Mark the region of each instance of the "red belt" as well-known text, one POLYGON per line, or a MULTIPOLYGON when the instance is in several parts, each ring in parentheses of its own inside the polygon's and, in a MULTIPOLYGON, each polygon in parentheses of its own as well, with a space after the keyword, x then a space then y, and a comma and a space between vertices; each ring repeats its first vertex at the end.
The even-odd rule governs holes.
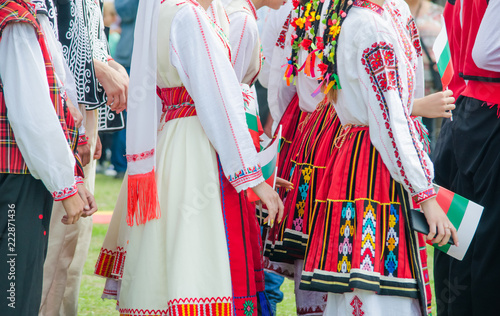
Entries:
POLYGON ((186 117, 196 116, 196 109, 194 105, 194 102, 189 94, 185 88, 186 87, 162 88, 157 87, 157 94, 160 98, 162 102, 163 107, 162 108, 163 115, 165 118, 165 122, 167 122, 174 119, 186 117))

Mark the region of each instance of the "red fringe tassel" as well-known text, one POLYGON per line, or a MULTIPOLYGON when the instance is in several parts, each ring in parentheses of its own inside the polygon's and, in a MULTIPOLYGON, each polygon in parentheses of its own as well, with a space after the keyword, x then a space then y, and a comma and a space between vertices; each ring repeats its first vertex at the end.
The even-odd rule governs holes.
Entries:
POLYGON ((134 218, 137 225, 145 224, 147 222, 151 220, 160 218, 161 214, 159 204, 156 180, 155 179, 155 172, 154 169, 146 174, 128 175, 128 202, 127 223, 130 227, 134 225, 134 218))

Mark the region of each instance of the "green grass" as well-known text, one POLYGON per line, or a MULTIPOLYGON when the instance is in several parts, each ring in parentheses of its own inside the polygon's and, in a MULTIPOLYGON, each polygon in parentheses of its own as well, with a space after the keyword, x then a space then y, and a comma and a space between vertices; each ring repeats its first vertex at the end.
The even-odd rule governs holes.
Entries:
MULTIPOLYGON (((80 291, 78 315, 83 316, 95 315, 104 316, 116 316, 120 314, 115 310, 116 302, 113 300, 102 300, 101 296, 105 281, 103 278, 93 275, 94 267, 107 230, 107 225, 99 224, 94 224, 92 239, 86 262, 85 263, 80 291)), ((113 210, 118 195, 122 180, 118 180, 113 178, 98 174, 96 180, 96 194, 95 194, 99 209, 108 211, 113 210)), ((284 293, 284 299, 277 307, 277 312, 278 316, 289 316, 296 315, 295 308, 294 285, 292 281, 286 279, 281 289, 284 293)), ((428 251, 429 274, 431 277, 431 287, 434 288, 433 273, 433 250, 429 246, 428 251)), ((433 315, 436 315, 436 308, 434 298, 433 299, 433 315)))
POLYGON ((96 178, 95 197, 98 205, 98 209, 102 211, 112 211, 114 208, 122 182, 122 179, 116 179, 113 177, 106 176, 101 174, 97 174, 96 178))

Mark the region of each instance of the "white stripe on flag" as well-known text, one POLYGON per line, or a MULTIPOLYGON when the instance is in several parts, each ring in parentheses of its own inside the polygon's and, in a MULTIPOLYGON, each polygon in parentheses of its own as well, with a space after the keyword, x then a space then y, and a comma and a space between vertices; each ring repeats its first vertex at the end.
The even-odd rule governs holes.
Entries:
POLYGON ((442 27, 440 32, 436 38, 432 48, 435 55, 436 60, 436 64, 438 62, 442 52, 443 52, 448 41, 446 27, 443 15, 441 15, 441 23, 442 27))
POLYGON ((460 247, 452 246, 448 250, 447 254, 457 259, 458 260, 462 260, 466 253, 477 228, 480 219, 484 208, 480 205, 471 201, 469 201, 468 205, 457 232, 460 247))

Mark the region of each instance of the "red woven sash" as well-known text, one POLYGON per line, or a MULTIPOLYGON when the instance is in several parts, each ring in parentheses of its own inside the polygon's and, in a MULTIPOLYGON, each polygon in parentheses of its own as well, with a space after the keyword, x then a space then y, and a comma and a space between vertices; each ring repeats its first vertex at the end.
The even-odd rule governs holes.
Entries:
POLYGON ((165 88, 161 88, 157 87, 157 94, 160 98, 162 102, 162 106, 163 116, 166 122, 174 119, 193 116, 196 116, 196 109, 194 106, 194 102, 189 94, 185 88, 186 87, 165 88))

